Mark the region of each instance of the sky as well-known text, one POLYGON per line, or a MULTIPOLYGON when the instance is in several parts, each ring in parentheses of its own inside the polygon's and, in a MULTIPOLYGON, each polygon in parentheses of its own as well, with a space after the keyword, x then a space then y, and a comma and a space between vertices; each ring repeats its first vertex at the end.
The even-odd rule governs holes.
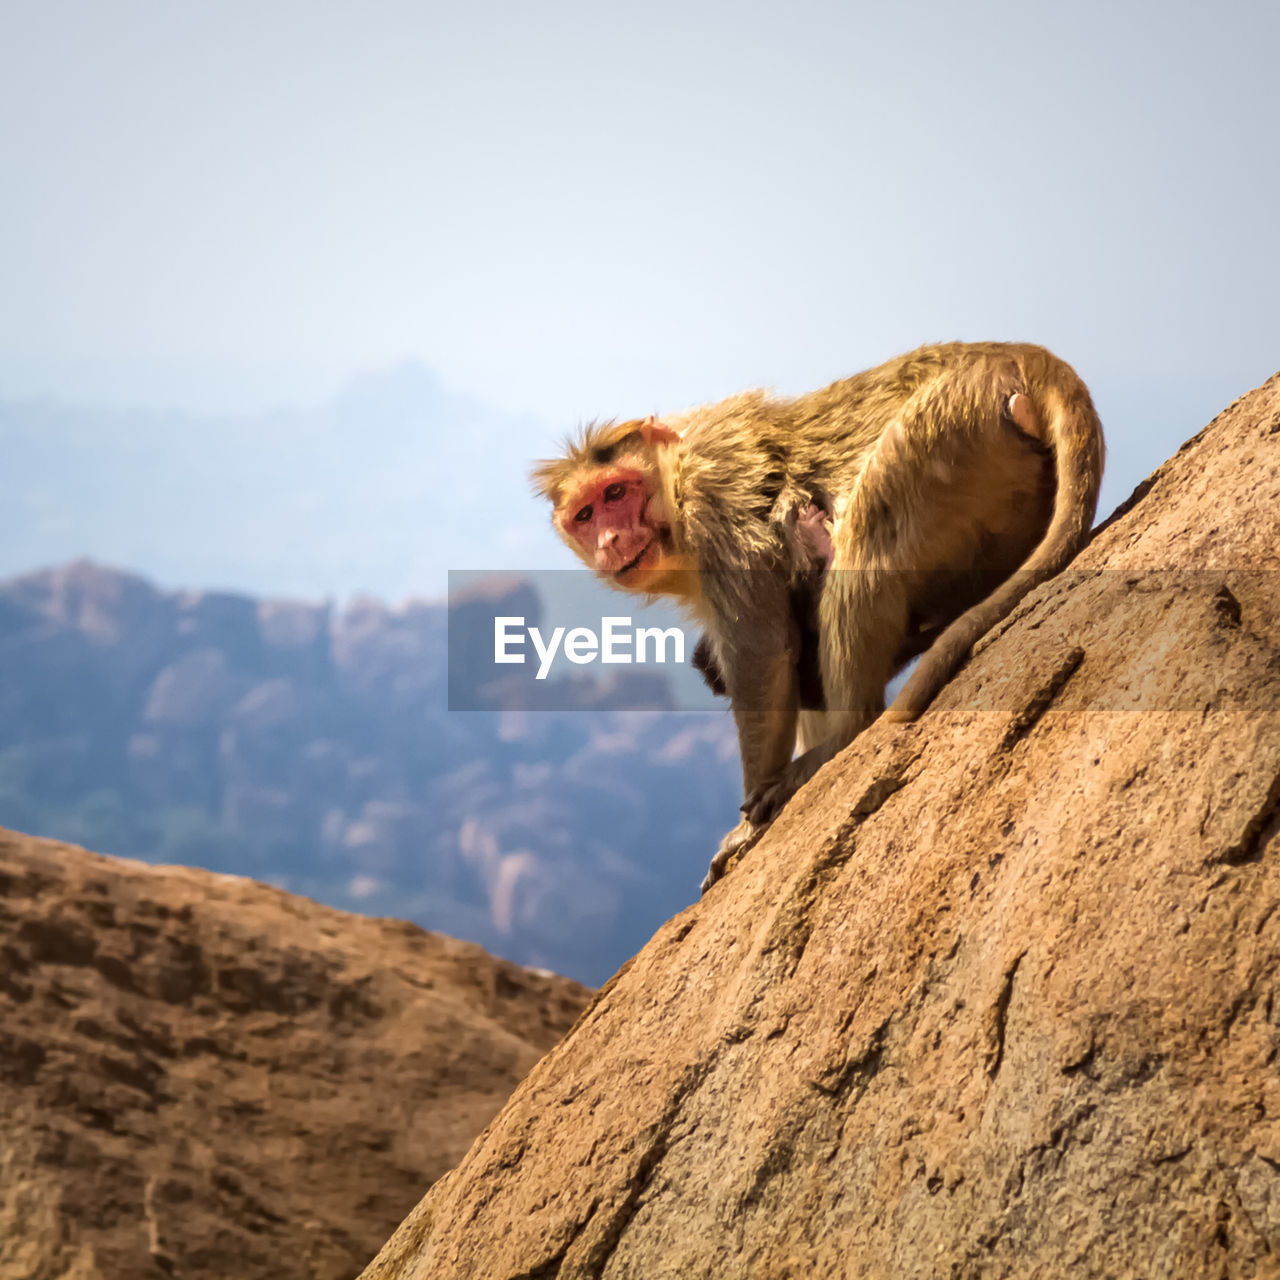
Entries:
MULTIPOLYGON (((103 410, 93 449, 131 457, 160 429, 193 458, 219 432, 252 463, 252 439, 335 403, 371 374, 419 366, 454 398, 490 407, 492 429, 456 442, 457 421, 441 415, 417 424, 421 466, 467 469, 468 514, 422 512, 424 534, 451 565, 476 541, 470 521, 522 528, 485 553, 565 563, 521 484, 525 466, 577 421, 676 409, 756 385, 799 393, 929 340, 1003 338, 1043 342, 1074 365, 1092 387, 1109 434, 1108 507, 1228 401, 1280 368, 1280 99, 1274 89, 1280 6, 1261 3, 818 3, 436 3, 243 0, 0 0, 0 403, 87 408, 103 410)), ((349 567, 266 570, 207 528, 158 560, 140 542, 129 567, 161 573, 174 585, 219 585, 308 594, 422 590, 440 566, 419 551, 399 573, 391 543, 349 567)), ((21 556, 109 555, 143 513, 134 495, 84 529, 63 518, 61 541, 24 540, 21 556)), ((300 478, 318 512, 345 467, 300 478)), ((57 475, 25 474, 21 482, 56 493, 57 475)))

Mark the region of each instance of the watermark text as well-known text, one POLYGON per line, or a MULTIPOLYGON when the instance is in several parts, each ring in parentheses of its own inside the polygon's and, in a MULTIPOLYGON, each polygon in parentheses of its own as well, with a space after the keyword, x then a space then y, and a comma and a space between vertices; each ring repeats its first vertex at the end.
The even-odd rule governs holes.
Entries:
POLYGON ((679 627, 635 627, 632 618, 624 616, 607 616, 602 618, 599 632, 585 626, 567 628, 556 625, 546 637, 538 626, 527 625, 524 616, 495 616, 494 621, 494 663, 499 664, 524 664, 526 660, 526 639, 531 643, 539 665, 535 679, 545 680, 557 655, 561 651, 570 662, 581 665, 599 661, 603 664, 658 663, 684 664, 685 658, 685 634, 679 627))

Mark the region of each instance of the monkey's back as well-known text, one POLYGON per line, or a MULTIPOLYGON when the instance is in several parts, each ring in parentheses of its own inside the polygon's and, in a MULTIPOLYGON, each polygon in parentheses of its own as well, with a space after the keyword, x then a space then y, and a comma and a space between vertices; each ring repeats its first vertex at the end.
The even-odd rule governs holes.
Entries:
MULTIPOLYGON (((671 497, 683 515, 683 533, 694 553, 711 549, 717 562, 731 568, 780 567, 787 558, 776 516, 790 503, 827 499, 851 491, 872 448, 914 395, 946 373, 969 363, 1012 361, 1027 384, 1039 384, 1052 372, 1082 386, 1074 371, 1043 348, 1032 344, 988 342, 927 345, 823 388, 790 399, 752 390, 666 419, 683 437, 672 477, 671 497)), ((930 435, 941 437, 955 422, 980 417, 977 404, 958 406, 955 415, 922 420, 922 447, 930 448, 930 435)))

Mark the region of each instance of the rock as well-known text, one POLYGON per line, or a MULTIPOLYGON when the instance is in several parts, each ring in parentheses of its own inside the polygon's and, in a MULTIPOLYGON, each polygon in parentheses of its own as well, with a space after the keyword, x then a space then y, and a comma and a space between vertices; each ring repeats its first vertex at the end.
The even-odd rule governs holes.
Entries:
POLYGON ((1064 576, 1032 594, 915 726, 875 725, 799 794, 765 838, 707 897, 666 924, 526 1080, 456 1169, 434 1186, 365 1272, 366 1280, 662 1278, 816 1278, 1236 1277, 1280 1275, 1280 376, 1240 400, 1159 470, 1064 576))
POLYGON ((599 983, 695 893, 705 856, 737 802, 740 780, 733 728, 726 711, 695 723, 684 713, 630 715, 621 708, 670 706, 669 672, 622 667, 630 674, 536 682, 534 666, 484 702, 476 685, 491 680, 494 613, 540 617, 535 580, 484 574, 451 603, 354 601, 345 607, 208 592, 169 592, 114 569, 79 561, 0 584, 0 823, 119 855, 249 874, 340 907, 400 916, 474 941, 518 961, 599 983), (479 867, 460 846, 459 831, 478 822, 496 854, 479 867), (463 716, 449 711, 450 685, 464 707, 489 707, 463 716), (457 618, 468 619, 472 642, 456 636, 457 618))
POLYGON ((231 1277, 333 1280, 354 1276, 429 1183, 454 1164, 523 1074, 572 1022, 589 996, 578 984, 492 958, 480 949, 397 921, 353 917, 248 880, 177 868, 154 868, 0 830, 0 1275, 7 1280, 227 1280, 231 1277))
POLYGON ((143 723, 150 725, 171 725, 184 728, 196 728, 220 714, 232 700, 233 690, 223 652, 213 648, 201 648, 190 652, 161 671, 148 694, 142 715, 143 723))

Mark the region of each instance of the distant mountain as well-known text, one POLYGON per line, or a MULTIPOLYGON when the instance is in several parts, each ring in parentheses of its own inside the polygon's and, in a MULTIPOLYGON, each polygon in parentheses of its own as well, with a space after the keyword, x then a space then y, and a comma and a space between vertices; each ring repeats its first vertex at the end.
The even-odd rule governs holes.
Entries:
POLYGON ((92 553, 98 560, 128 565, 163 581, 242 585, 257 592, 324 597, 371 590, 390 598, 443 593, 445 570, 561 563, 546 532, 546 512, 531 498, 525 468, 547 431, 531 417, 513 414, 445 389, 424 366, 410 364, 357 380, 339 398, 322 407, 237 416, 200 416, 178 412, 105 410, 46 401, 0 402, 0 454, 8 483, 0 514, 0 576, 92 553))
MULTIPOLYGON (((416 602, 393 608, 367 598, 345 608, 210 592, 165 592, 134 576, 83 561, 0 583, 0 825, 83 844, 98 851, 250 875, 346 909, 404 917, 510 957, 598 984, 647 939, 658 924, 692 899, 709 853, 735 813, 740 783, 733 729, 726 715, 617 711, 644 691, 651 705, 664 706, 662 678, 634 672, 631 685, 583 683, 569 703, 579 711, 446 711, 446 605, 416 602)), ((509 608, 536 620, 540 602, 527 582, 512 580, 509 608)))

